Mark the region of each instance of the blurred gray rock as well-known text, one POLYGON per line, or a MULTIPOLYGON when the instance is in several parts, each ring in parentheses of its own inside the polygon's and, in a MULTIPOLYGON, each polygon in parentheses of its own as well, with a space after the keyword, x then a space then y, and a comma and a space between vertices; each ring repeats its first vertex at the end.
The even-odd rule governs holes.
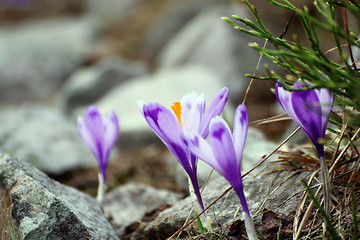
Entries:
MULTIPOLYGON (((106 112, 113 110, 118 114, 122 135, 119 143, 130 145, 141 142, 147 141, 149 137, 152 139, 156 137, 144 119, 137 103, 139 101, 148 102, 146 101, 158 102, 170 108, 174 101, 178 101, 187 93, 194 91, 199 94, 204 93, 209 103, 223 86, 217 77, 207 71, 204 67, 194 65, 184 67, 161 70, 152 74, 130 80, 114 89, 99 100, 96 104, 101 111, 106 112)), ((84 109, 80 112, 78 114, 83 114, 84 109)))
POLYGON ((48 173, 59 174, 69 170, 96 165, 96 161, 89 151, 81 141, 77 133, 77 124, 75 120, 73 122, 68 119, 58 111, 50 107, 39 105, 32 105, 23 105, 17 108, 11 107, 0 109, 0 120, 1 124, 0 133, 0 151, 15 155, 20 159, 29 162, 38 168, 48 173))
MULTIPOLYGON (((305 189, 300 181, 305 178, 308 173, 304 173, 282 172, 254 177, 250 177, 244 180, 244 188, 249 208, 252 213, 258 212, 259 214, 253 218, 258 229, 262 228, 261 221, 264 212, 270 210, 282 217, 278 218, 284 223, 296 210, 299 198, 302 196, 298 193, 305 189), (268 195, 279 186, 280 186, 272 195, 268 195), (290 179, 286 178, 294 174, 290 179), (266 201, 264 205, 261 204, 266 201)), ((165 239, 169 237, 182 227, 190 215, 190 219, 194 217, 194 212, 191 213, 193 206, 191 197, 189 197, 178 202, 172 207, 161 212, 153 221, 142 223, 133 233, 133 239, 165 239)), ((240 210, 240 216, 233 217, 240 205, 240 201, 232 189, 206 212, 212 218, 216 233, 219 231, 225 234, 229 234, 229 227, 238 219, 242 219, 240 210), (217 229, 220 225, 222 229, 217 229)), ((227 189, 229 185, 221 176, 209 182, 202 194, 205 205, 209 205, 227 189)), ((195 224, 193 228, 187 228, 192 230, 198 228, 195 224)))
MULTIPOLYGON (((247 139, 243 155, 242 164, 242 173, 246 172, 252 168, 261 161, 263 156, 269 153, 274 150, 278 146, 273 142, 268 140, 261 131, 253 127, 249 127, 247 139)), ((175 157, 169 152, 169 157, 167 162, 170 168, 176 168, 177 169, 175 178, 178 186, 181 190, 188 191, 188 177, 186 173, 175 157)), ((218 178, 219 174, 215 171, 212 172, 212 168, 201 160, 198 160, 198 173, 197 175, 200 186, 204 186, 204 184, 210 179, 218 178)), ((261 167, 257 167, 256 172, 260 171, 261 167)))
POLYGON ((97 29, 101 30, 101 29, 111 25, 116 24, 122 21, 128 17, 144 0, 104 0, 100 1, 96 0, 89 0, 85 2, 88 15, 89 18, 97 29))
POLYGON ((230 16, 235 13, 241 16, 247 16, 247 12, 242 8, 217 7, 212 9, 207 9, 198 14, 198 16, 181 29, 181 31, 172 38, 161 53, 158 60, 159 68, 171 68, 180 66, 184 64, 200 64, 206 67, 207 71, 217 75, 221 80, 221 84, 227 85, 231 90, 231 98, 237 100, 247 85, 248 80, 243 75, 247 73, 252 73, 255 71, 259 54, 248 46, 248 43, 252 41, 250 37, 235 30, 227 23, 219 18, 223 16, 230 16))
POLYGON ((18 160, 7 155, 0 155, 0 177, 1 181, 0 188, 0 206, 2 210, 0 217, 0 230, 8 229, 8 231, 2 231, 2 239, 14 239, 11 235, 10 230, 15 235, 15 239, 26 239, 32 240, 47 239, 57 240, 64 239, 118 239, 114 231, 109 223, 103 215, 101 208, 95 199, 72 188, 60 184, 50 179, 44 174, 27 163, 19 162, 18 160))
MULTIPOLYGON (((253 127, 249 127, 248 132, 246 143, 244 150, 242 164, 242 171, 245 172, 251 169, 263 159, 262 157, 266 155, 275 149, 278 145, 278 144, 272 141, 268 140, 262 132, 258 129, 253 127)), ((260 169, 259 167, 258 170, 260 169)))
POLYGON ((169 191, 157 189, 146 185, 135 183, 130 183, 126 185, 118 187, 107 194, 106 194, 102 205, 107 219, 111 219, 111 223, 117 231, 118 235, 124 234, 124 227, 141 220, 145 216, 143 215, 164 207, 166 208, 172 205, 180 199, 180 195, 169 191))
POLYGON ((93 28, 88 21, 73 19, 59 19, 57 20, 51 20, 35 22, 27 22, 26 24, 4 27, 0 29, 0 100, 7 101, 18 102, 24 100, 43 100, 49 98, 71 72, 84 62, 89 53, 93 28))
POLYGON ((28 20, 32 18, 39 19, 39 16, 52 16, 68 14, 75 14, 81 12, 83 5, 83 1, 77 1, 67 0, 59 1, 37 0, 2 0, 0 3, 0 10, 2 14, 3 19, 6 21, 24 21, 28 20))
POLYGON ((173 2, 171 6, 165 12, 161 12, 161 14, 153 25, 151 25, 144 36, 142 52, 147 59, 154 59, 158 55, 160 51, 175 34, 201 11, 208 9, 219 3, 215 0, 199 0, 195 1, 189 0, 182 0, 184 1, 173 2))
POLYGON ((123 83, 131 78, 141 75, 143 75, 149 71, 146 65, 140 62, 132 62, 119 58, 112 57, 104 59, 94 66, 92 66, 78 70, 73 74, 70 77, 59 92, 59 104, 63 110, 67 112, 71 111, 75 108, 80 106, 93 104, 98 99, 111 89, 123 83))

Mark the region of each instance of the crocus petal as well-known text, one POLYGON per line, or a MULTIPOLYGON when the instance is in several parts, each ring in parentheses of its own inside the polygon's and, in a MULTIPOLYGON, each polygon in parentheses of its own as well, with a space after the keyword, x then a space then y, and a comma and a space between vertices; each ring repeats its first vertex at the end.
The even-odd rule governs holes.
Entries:
POLYGON ((286 90, 281 84, 277 82, 275 86, 276 98, 277 96, 278 101, 284 110, 292 120, 298 124, 301 128, 304 128, 303 124, 297 116, 294 110, 294 107, 292 103, 292 92, 286 90))
MULTIPOLYGON (((276 85, 276 94, 279 102, 287 113, 303 130, 309 137, 318 151, 319 158, 324 155, 324 149, 323 144, 319 143, 319 139, 324 138, 328 121, 329 115, 331 111, 334 96, 327 88, 303 90, 291 92, 286 90, 278 83, 276 85)), ((306 86, 300 80, 293 84, 293 88, 303 88, 306 86)))
POLYGON ((221 169, 220 165, 218 163, 217 159, 216 159, 210 146, 200 134, 196 133, 192 133, 186 138, 188 139, 184 140, 192 153, 200 159, 207 163, 208 164, 212 167, 217 170, 221 169))
POLYGON ((237 107, 235 114, 234 121, 233 139, 234 137, 234 147, 236 155, 236 158, 238 162, 238 165, 241 166, 241 162, 243 154, 243 152, 246 141, 248 129, 248 115, 246 107, 243 103, 237 107))
POLYGON ((169 143, 171 141, 179 142, 182 134, 182 130, 174 114, 168 109, 161 104, 155 103, 150 102, 142 106, 142 112, 145 118, 145 119, 153 130, 158 136, 165 144, 169 143))
POLYGON ((185 135, 189 132, 199 132, 202 124, 203 117, 205 110, 205 99, 203 94, 198 97, 197 98, 193 103, 189 112, 188 112, 186 117, 183 117, 183 124, 182 128, 185 135))
POLYGON ((96 143, 93 138, 86 126, 83 118, 79 117, 78 118, 78 132, 83 142, 90 150, 96 158, 97 159, 99 158, 97 150, 96 143))
POLYGON ((160 104, 156 103, 148 103, 141 106, 143 107, 142 111, 145 118, 148 123, 153 130, 156 134, 163 142, 167 147, 178 159, 181 164, 187 172, 191 172, 192 167, 191 166, 192 162, 190 160, 191 153, 189 152, 184 144, 183 139, 184 139, 182 130, 174 114, 169 110, 160 104))
POLYGON ((216 169, 232 184, 239 179, 240 173, 240 166, 237 161, 234 146, 232 135, 229 127, 225 121, 221 117, 217 116, 210 121, 209 130, 209 142, 214 154, 220 168, 221 169, 216 169))
POLYGON ((310 85, 311 86, 309 83, 305 83, 308 85, 305 85, 304 81, 301 79, 300 79, 293 84, 293 88, 296 89, 305 88, 305 87, 310 85))
POLYGON ((319 100, 321 104, 321 110, 322 114, 321 125, 322 126, 321 133, 324 134, 325 134, 327 125, 328 125, 329 116, 332 109, 334 98, 334 97, 333 93, 329 90, 325 88, 321 88, 323 89, 316 90, 319 91, 317 93, 319 100))
POLYGON ((292 92, 292 103, 294 107, 294 111, 303 126, 302 128, 305 132, 310 138, 314 144, 318 144, 318 139, 324 137, 321 131, 321 121, 322 117, 321 108, 321 104, 317 95, 315 91, 311 90, 306 90, 302 91, 298 91, 292 92))
POLYGON ((182 124, 183 124, 185 119, 187 119, 192 107, 194 102, 195 102, 198 97, 198 96, 194 91, 183 96, 180 102, 182 107, 182 114, 181 112, 182 124))
POLYGON ((119 134, 119 128, 118 119, 116 115, 112 110, 110 113, 109 119, 104 119, 105 124, 104 135, 104 150, 105 148, 104 155, 104 159, 108 160, 111 150, 114 146, 118 138, 119 134))
POLYGON ((208 126, 210 122, 210 120, 216 116, 219 116, 222 112, 228 99, 229 92, 228 88, 224 87, 219 92, 214 98, 207 111, 205 114, 204 118, 200 132, 204 138, 208 135, 208 126))
POLYGON ((104 124, 103 119, 98 109, 94 106, 90 106, 87 110, 86 115, 84 119, 85 124, 87 128, 90 132, 93 138, 93 139, 100 140, 103 138, 103 128, 104 124))
POLYGON ((243 188, 243 184, 240 175, 240 180, 235 184, 232 185, 236 193, 240 200, 243 210, 244 211, 246 215, 250 216, 250 212, 247 203, 243 188))
POLYGON ((98 110, 95 106, 90 106, 87 111, 84 119, 80 117, 78 119, 78 132, 84 143, 92 152, 99 162, 103 162, 103 148, 102 144, 103 134, 103 120, 98 110))

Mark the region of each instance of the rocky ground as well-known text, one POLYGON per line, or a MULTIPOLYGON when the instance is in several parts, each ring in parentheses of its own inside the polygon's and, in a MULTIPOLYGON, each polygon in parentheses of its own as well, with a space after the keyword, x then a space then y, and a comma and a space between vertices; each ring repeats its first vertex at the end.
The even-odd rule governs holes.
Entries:
MULTIPOLYGON (((212 0, 188 1, 142 0, 62 1, 58 3, 42 0, 0 1, 0 153, 0 234, 3 239, 165 239, 175 233, 187 221, 194 217, 192 200, 188 196, 187 178, 182 168, 152 132, 142 117, 137 104, 137 100, 158 102, 169 106, 188 92, 204 93, 209 101, 224 85, 230 89, 230 99, 224 114, 230 120, 235 106, 242 101, 248 81, 243 74, 255 72, 259 55, 247 46, 252 39, 235 31, 219 18, 234 15, 249 16, 241 1, 218 1, 212 0), (97 185, 97 162, 78 137, 76 117, 84 114, 86 107, 93 103, 106 115, 112 108, 119 116, 121 135, 108 168, 108 189, 102 207, 95 200, 97 185)), ((287 171, 280 173, 253 175, 244 181, 246 194, 258 228, 266 238, 271 239, 280 231, 284 238, 292 236, 291 222, 303 189, 300 180, 305 179, 309 172, 287 171)), ((242 239, 243 227, 240 214, 234 216, 239 204, 235 193, 231 191, 207 211, 213 219, 213 236, 200 234, 195 223, 179 233, 183 238, 214 239, 242 239)), ((243 161, 246 172, 277 146, 290 123, 281 122, 258 126, 251 124, 243 161)), ((246 102, 251 121, 273 116, 280 112, 271 89, 272 82, 254 82, 246 102)), ((206 186, 203 194, 206 205, 210 204, 230 186, 214 172, 206 185, 211 169, 200 162, 199 177, 202 186, 206 186)), ((273 28, 281 33, 281 27, 274 19, 273 28)))

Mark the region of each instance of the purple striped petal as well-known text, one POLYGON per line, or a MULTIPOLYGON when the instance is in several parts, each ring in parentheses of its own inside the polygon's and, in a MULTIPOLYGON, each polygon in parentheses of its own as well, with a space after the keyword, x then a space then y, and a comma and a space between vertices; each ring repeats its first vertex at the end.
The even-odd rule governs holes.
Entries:
POLYGON ((315 145, 319 144, 317 139, 325 137, 321 132, 321 123, 322 119, 321 104, 317 95, 314 90, 305 90, 303 91, 298 91, 292 92, 292 103, 294 107, 294 110, 298 118, 303 126, 303 130, 310 138, 315 145))
POLYGON ((204 117, 204 118, 200 132, 204 138, 208 135, 208 127, 211 119, 215 117, 215 116, 219 116, 222 112, 228 99, 229 92, 228 88, 224 87, 219 92, 214 98, 207 111, 204 117))
POLYGON ((183 121, 182 120, 182 124, 185 119, 188 119, 189 114, 195 101, 197 100, 198 96, 194 91, 183 96, 180 102, 182 107, 182 112, 181 116, 183 121))
POLYGON ((143 105, 141 110, 146 120, 152 129, 165 144, 172 142, 180 142, 182 134, 182 130, 176 117, 173 112, 168 109, 161 104, 155 103, 150 102, 143 105))
POLYGON ((301 128, 304 128, 303 124, 297 116, 294 110, 294 107, 292 103, 292 92, 286 90, 281 84, 277 82, 275 86, 276 98, 277 96, 278 101, 284 110, 292 120, 298 124, 301 128))
POLYGON ((192 135, 188 136, 187 143, 188 146, 192 153, 200 159, 207 163, 208 164, 212 167, 220 172, 219 169, 221 169, 221 167, 218 163, 217 159, 216 159, 212 149, 210 146, 200 134, 196 133, 192 133, 192 135))
POLYGON ((205 110, 205 99, 203 94, 196 98, 196 99, 192 104, 191 108, 190 109, 186 114, 183 118, 183 124, 182 128, 185 135, 188 133, 193 132, 200 132, 200 128, 201 128, 205 110))
POLYGON ((184 137, 182 130, 178 121, 175 115, 171 111, 160 104, 151 102, 142 105, 142 112, 146 120, 152 129, 155 133, 163 142, 167 147, 177 158, 181 164, 187 172, 191 172, 195 161, 190 161, 191 157, 191 154, 185 145, 183 141, 184 137))
POLYGON ((240 179, 240 165, 238 165, 239 161, 236 159, 236 155, 232 135, 230 129, 226 122, 221 117, 217 116, 210 121, 209 130, 209 137, 208 135, 210 145, 220 168, 216 170, 218 170, 232 185, 240 179))
POLYGON ((236 158, 238 162, 238 165, 241 166, 241 164, 242 158, 247 136, 248 128, 248 115, 246 107, 243 103, 237 107, 235 114, 234 121, 233 139, 234 137, 234 147, 236 155, 236 158))
POLYGON ((78 131, 79 135, 83 142, 90 150, 96 158, 97 159, 99 159, 100 158, 96 141, 94 139, 91 133, 88 129, 83 118, 79 117, 78 118, 78 131))
POLYGON ((321 109, 322 115, 321 125, 322 127, 321 132, 324 136, 325 134, 327 125, 328 125, 329 116, 332 109, 334 98, 334 97, 333 93, 329 90, 325 88, 321 88, 323 89, 316 90, 317 92, 318 97, 321 104, 321 109))
POLYGON ((103 138, 104 125, 102 117, 98 110, 95 106, 90 106, 87 110, 86 115, 84 119, 80 117, 78 119, 78 128, 79 134, 85 144, 93 153, 99 162, 99 163, 103 163, 103 142, 104 136, 103 138))
POLYGON ((103 166, 102 167, 104 171, 105 172, 112 148, 114 147, 119 136, 119 130, 118 119, 116 115, 112 110, 110 113, 109 119, 103 119, 104 123, 105 123, 104 136, 104 155, 103 159, 107 160, 103 162, 103 166))

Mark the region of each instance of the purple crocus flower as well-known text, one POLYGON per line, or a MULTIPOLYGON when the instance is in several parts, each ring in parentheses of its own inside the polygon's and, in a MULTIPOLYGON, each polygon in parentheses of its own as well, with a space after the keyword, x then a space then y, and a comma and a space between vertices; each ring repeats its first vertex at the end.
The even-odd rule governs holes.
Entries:
MULTIPOLYGON (((289 91, 283 88, 283 87, 280 83, 276 83, 275 89, 277 98, 282 107, 285 111, 302 129, 309 137, 313 143, 317 151, 320 158, 324 156, 324 146, 321 141, 325 136, 326 129, 330 113, 332 108, 334 97, 333 93, 326 88, 296 91, 289 91)), ((305 88, 305 85, 298 81, 293 86, 294 89, 305 88)))
POLYGON ((244 104, 240 104, 236 109, 234 121, 234 129, 232 133, 228 125, 225 120, 218 116, 213 118, 210 122, 209 129, 208 143, 201 134, 193 133, 190 134, 189 140, 184 139, 191 151, 195 155, 219 172, 232 186, 239 198, 245 215, 245 223, 249 239, 257 239, 255 230, 251 215, 244 195, 241 171, 241 165, 243 152, 246 141, 248 126, 248 117, 247 110, 244 104))
POLYGON ((85 118, 78 117, 78 132, 81 138, 84 143, 91 151, 97 160, 98 162, 100 172, 99 177, 99 185, 98 200, 101 202, 105 190, 106 170, 111 150, 114 146, 118 138, 119 134, 119 128, 118 119, 115 113, 111 110, 109 118, 104 118, 95 106, 89 106, 86 113, 85 118))
POLYGON ((215 97, 207 111, 205 111, 206 106, 204 95, 198 96, 195 92, 185 95, 180 102, 175 102, 171 110, 158 103, 151 102, 139 104, 143 115, 145 119, 152 129, 174 155, 178 160, 188 175, 201 208, 204 209, 204 207, 200 193, 197 177, 197 159, 190 151, 183 141, 188 132, 196 132, 205 138, 208 133, 208 126, 212 117, 220 115, 228 99, 228 88, 223 88, 215 97))
MULTIPOLYGON (((324 208, 327 215, 329 216, 330 212, 330 203, 331 183, 329 173, 324 156, 324 147, 322 140, 325 136, 326 129, 328 122, 334 99, 334 96, 332 92, 325 88, 294 91, 286 91, 280 83, 276 83, 275 87, 277 99, 285 111, 301 128, 309 137, 313 143, 317 151, 319 157, 322 176, 322 180, 324 196, 324 208)), ((299 81, 298 81, 292 85, 294 89, 304 88, 307 86, 299 81)))

